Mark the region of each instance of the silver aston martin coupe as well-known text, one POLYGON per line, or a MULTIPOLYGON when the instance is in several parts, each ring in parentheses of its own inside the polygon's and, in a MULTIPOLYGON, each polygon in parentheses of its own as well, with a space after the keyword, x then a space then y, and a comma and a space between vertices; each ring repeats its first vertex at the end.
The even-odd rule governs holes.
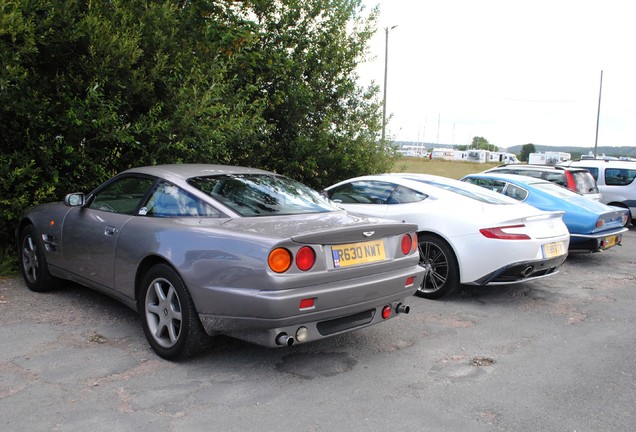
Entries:
POLYGON ((181 165, 147 166, 124 171, 87 194, 69 193, 63 202, 38 205, 24 214, 17 229, 21 267, 27 287, 35 292, 53 289, 63 280, 74 281, 111 296, 139 312, 148 342, 159 356, 173 360, 194 355, 202 350, 209 336, 221 334, 272 347, 308 342, 382 322, 410 310, 405 300, 421 285, 424 271, 418 264, 416 226, 352 215, 334 206, 312 189, 286 177, 258 169, 212 165, 181 165))

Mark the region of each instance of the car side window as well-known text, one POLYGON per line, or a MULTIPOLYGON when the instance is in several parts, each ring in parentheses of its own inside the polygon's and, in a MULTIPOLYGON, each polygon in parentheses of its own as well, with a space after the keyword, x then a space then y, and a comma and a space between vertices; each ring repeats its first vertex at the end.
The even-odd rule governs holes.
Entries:
POLYGON ((618 186, 623 186, 631 184, 636 176, 636 168, 635 170, 623 168, 605 168, 605 184, 609 186, 609 185, 618 186))
POLYGON ((128 176, 117 179, 95 193, 88 208, 116 213, 127 214, 134 214, 141 200, 145 197, 152 186, 155 180, 151 178, 145 177, 128 176))
POLYGON ((598 182, 599 169, 594 167, 581 167, 587 169, 592 175, 594 178, 594 180, 598 182))
POLYGON ((419 202, 427 198, 427 194, 402 186, 398 186, 389 197, 387 201, 388 204, 401 204, 419 202))
POLYGON ((335 202, 350 204, 387 204, 390 196, 396 189, 397 185, 388 182, 374 181, 355 181, 337 187, 328 191, 328 195, 331 200, 335 202))
POLYGON ((532 170, 516 170, 514 173, 519 175, 523 175, 536 178, 542 178, 542 174, 540 171, 532 170))
POLYGON ((490 179, 481 179, 469 178, 465 181, 480 186, 498 193, 503 193, 506 183, 502 181, 498 180, 490 179))
POLYGON ((139 210, 140 215, 163 217, 219 217, 221 213, 215 208, 173 184, 162 180, 157 186, 144 207, 139 210))
POLYGON ((519 201, 521 201, 525 200, 528 194, 528 192, 524 189, 512 184, 508 184, 504 191, 503 194, 519 201))

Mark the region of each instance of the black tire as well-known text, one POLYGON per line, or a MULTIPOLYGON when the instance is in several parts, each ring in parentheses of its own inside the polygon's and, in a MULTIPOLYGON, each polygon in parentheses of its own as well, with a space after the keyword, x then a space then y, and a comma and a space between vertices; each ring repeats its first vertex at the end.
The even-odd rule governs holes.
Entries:
POLYGON ((429 234, 419 234, 418 239, 419 243, 420 261, 420 265, 425 268, 427 272, 421 285, 415 293, 417 296, 429 299, 436 299, 449 294, 459 289, 460 283, 459 267, 454 253, 448 244, 440 238, 429 234))
POLYGON ((26 225, 20 233, 19 244, 20 249, 19 254, 20 267, 25 283, 30 290, 36 292, 44 292, 56 289, 61 280, 52 276, 49 272, 47 262, 43 252, 44 251, 42 243, 38 239, 37 233, 33 225, 26 225))
POLYGON ((208 338, 202 325, 191 297, 184 282, 175 270, 166 264, 157 264, 148 271, 143 278, 139 301, 139 313, 141 317, 144 332, 150 345, 158 355, 168 360, 184 359, 196 355, 202 351, 208 338))

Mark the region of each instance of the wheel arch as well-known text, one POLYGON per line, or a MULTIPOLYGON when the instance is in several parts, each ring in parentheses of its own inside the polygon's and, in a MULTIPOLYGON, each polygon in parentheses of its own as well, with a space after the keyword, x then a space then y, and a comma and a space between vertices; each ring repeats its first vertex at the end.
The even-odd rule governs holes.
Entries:
POLYGON ((459 275, 461 282, 462 270, 462 265, 461 261, 454 244, 450 242, 447 238, 440 234, 436 232, 424 230, 420 230, 417 232, 418 240, 420 235, 429 235, 434 237, 444 242, 452 251, 456 262, 458 266, 459 275))
POLYGON ((145 275, 152 267, 158 264, 165 264, 170 267, 181 277, 179 273, 175 267, 168 261, 164 258, 160 256, 154 255, 149 255, 142 260, 139 265, 136 272, 135 279, 135 300, 138 305, 139 301, 140 293, 142 286, 142 282, 145 275))

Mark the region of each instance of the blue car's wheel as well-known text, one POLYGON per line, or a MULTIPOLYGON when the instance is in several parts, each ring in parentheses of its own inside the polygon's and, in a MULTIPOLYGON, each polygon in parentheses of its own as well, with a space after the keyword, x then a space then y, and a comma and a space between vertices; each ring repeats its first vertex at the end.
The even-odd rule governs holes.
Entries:
POLYGON ((418 289, 415 294, 421 297, 431 299, 436 299, 448 294, 458 289, 460 285, 460 281, 459 270, 456 258, 450 246, 442 239, 433 235, 427 234, 419 234, 418 239, 419 243, 420 263, 427 271, 421 286, 418 289))
POLYGON ((207 336, 199 318, 191 297, 184 283, 176 271, 166 264, 156 264, 145 275, 140 296, 139 309, 145 334, 149 343, 158 355, 169 360, 185 358, 195 355, 202 350, 207 336))

